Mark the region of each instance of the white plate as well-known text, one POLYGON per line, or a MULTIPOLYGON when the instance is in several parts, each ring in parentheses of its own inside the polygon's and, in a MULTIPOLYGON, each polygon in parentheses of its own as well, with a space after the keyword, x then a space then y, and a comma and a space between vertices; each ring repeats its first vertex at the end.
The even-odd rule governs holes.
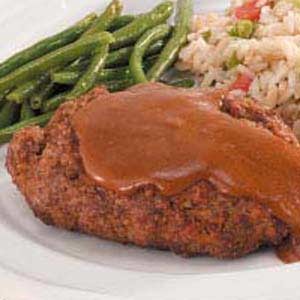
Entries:
MULTIPOLYGON (((60 300, 121 299, 146 300, 151 299, 168 300, 224 299, 236 300, 255 299, 272 300, 299 299, 300 295, 299 282, 300 264, 285 266, 276 258, 271 250, 263 251, 239 260, 231 261, 220 261, 204 257, 187 260, 173 255, 171 253, 124 246, 90 237, 59 230, 44 225, 34 217, 13 185, 4 167, 6 147, 1 147, 0 153, 0 299, 9 300, 31 299, 38 300, 60 300)), ((94 0, 0 0, 0 34, 1 40, 0 59, 7 57, 15 51, 74 22, 89 12, 105 6, 108 1, 94 0)), ((126 5, 129 12, 147 10, 159 1, 149 0, 126 0, 126 5)), ((215 0, 198 0, 196 10, 220 10, 226 6, 227 1, 215 0)))

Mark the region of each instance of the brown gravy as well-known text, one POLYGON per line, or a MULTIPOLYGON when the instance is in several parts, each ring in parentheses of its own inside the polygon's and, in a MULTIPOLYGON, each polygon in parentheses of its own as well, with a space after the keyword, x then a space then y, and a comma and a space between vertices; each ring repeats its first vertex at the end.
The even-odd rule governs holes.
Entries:
POLYGON ((221 192, 240 197, 249 197, 268 207, 275 216, 290 226, 294 233, 300 234, 300 150, 277 137, 265 129, 256 127, 247 121, 236 119, 218 109, 218 103, 221 99, 220 95, 212 97, 196 92, 190 92, 155 84, 141 85, 124 92, 101 96, 75 115, 73 122, 80 144, 80 151, 86 171, 92 178, 105 187, 121 193, 131 191, 136 187, 147 184, 153 184, 166 196, 175 195, 201 179, 207 180, 218 187, 221 192))

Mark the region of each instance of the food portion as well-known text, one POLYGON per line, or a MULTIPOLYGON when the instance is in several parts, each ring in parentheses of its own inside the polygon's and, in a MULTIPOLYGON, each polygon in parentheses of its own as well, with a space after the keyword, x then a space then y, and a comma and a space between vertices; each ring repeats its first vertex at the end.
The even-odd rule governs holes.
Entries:
POLYGON ((289 235, 299 231, 300 209, 297 203, 299 195, 300 159, 299 144, 290 130, 275 114, 252 103, 230 98, 221 90, 194 91, 157 84, 142 84, 123 92, 111 94, 105 89, 98 88, 80 99, 64 104, 45 128, 33 127, 22 130, 15 135, 8 151, 7 167, 15 183, 36 215, 47 224, 98 236, 103 238, 145 247, 168 249, 185 256, 208 254, 222 258, 235 258, 254 251, 264 245, 281 245, 289 235))
MULTIPOLYGON (((167 24, 175 9, 173 1, 164 1, 149 11, 139 15, 122 15, 123 7, 121 0, 112 0, 108 7, 99 15, 91 14, 73 26, 51 37, 47 38, 16 54, 0 64, 0 144, 8 142, 14 132, 29 125, 44 125, 51 117, 56 109, 63 103, 77 98, 86 93, 98 85, 104 86, 111 92, 119 91, 141 82, 160 81, 162 77, 174 64, 182 47, 186 43, 189 30, 189 22, 192 15, 193 4, 192 0, 178 0, 176 4, 176 21, 173 27, 167 24)), ((168 83, 183 86, 194 86, 195 81, 183 78, 184 79, 168 83)))
POLYGON ((190 70, 199 77, 201 87, 226 87, 254 100, 268 108, 276 109, 293 129, 295 134, 300 138, 300 108, 299 104, 300 96, 300 73, 299 69, 300 55, 300 14, 299 1, 275 0, 232 0, 229 9, 225 13, 209 13, 194 15, 188 46, 181 51, 178 68, 182 70, 190 70))
POLYGON ((15 183, 38 218, 47 224, 120 242, 172 251, 183 256, 207 254, 221 258, 237 258, 268 245, 276 247, 278 255, 285 262, 300 261, 300 145, 295 135, 299 138, 298 102, 300 98, 299 74, 300 50, 299 30, 300 10, 297 1, 277 0, 235 0, 225 14, 203 14, 193 16, 193 0, 177 0, 174 27, 167 22, 174 12, 174 3, 168 0, 140 15, 122 15, 123 6, 120 0, 113 0, 101 15, 92 14, 65 31, 42 41, 8 59, 0 65, 0 143, 5 143, 14 136, 8 150, 7 167, 15 183), (185 73, 168 72, 175 64, 179 70, 192 72, 199 81, 200 88, 195 88, 195 79, 185 73), (278 111, 283 116, 285 123, 279 118, 278 111), (189 35, 191 19, 193 31, 189 35), (47 126, 44 129, 33 125, 47 126))

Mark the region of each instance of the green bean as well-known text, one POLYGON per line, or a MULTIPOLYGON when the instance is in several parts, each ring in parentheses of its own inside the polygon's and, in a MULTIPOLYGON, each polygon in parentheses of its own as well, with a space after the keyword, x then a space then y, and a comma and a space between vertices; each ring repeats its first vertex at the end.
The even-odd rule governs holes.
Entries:
POLYGON ((13 102, 7 101, 2 108, 0 112, 0 129, 4 128, 11 125, 15 120, 16 119, 16 115, 18 111, 19 105, 13 102))
POLYGON ((30 99, 30 105, 32 109, 37 110, 41 108, 43 102, 47 99, 53 94, 55 87, 55 83, 51 82, 41 90, 33 95, 30 99))
POLYGON ((6 96, 6 100, 13 101, 19 104, 28 99, 36 92, 47 82, 49 81, 49 77, 48 75, 44 75, 37 79, 36 79, 26 82, 10 93, 6 96))
POLYGON ((159 5, 150 12, 139 16, 133 22, 122 28, 114 32, 113 35, 116 41, 112 45, 112 49, 120 48, 124 46, 132 44, 148 30, 156 26, 165 22, 171 15, 173 11, 173 3, 170 1, 166 1, 159 5))
POLYGON ((132 53, 133 49, 133 47, 125 47, 127 48, 122 48, 118 50, 111 52, 108 57, 106 61, 106 67, 115 67, 127 65, 129 61, 129 59, 132 53))
POLYGON ((24 50, 16 54, 2 63, 0 65, 0 78, 7 75, 13 71, 29 62, 38 58, 44 55, 60 48, 68 44, 73 42, 81 36, 91 25, 95 20, 98 16, 95 14, 91 14, 86 17, 82 20, 73 26, 66 30, 51 37, 47 38, 24 50))
POLYGON ((112 23, 121 13, 123 9, 123 6, 120 0, 113 0, 103 13, 99 16, 95 22, 83 35, 83 37, 92 34, 98 33, 107 30, 112 23))
MULTIPOLYGON (((56 110, 59 106, 69 100, 70 96, 69 97, 69 92, 64 92, 48 100, 43 103, 42 111, 44 112, 48 112, 56 110)), ((123 90, 133 85, 134 85, 134 81, 131 79, 124 79, 126 80, 121 80, 102 82, 101 84, 105 86, 111 92, 115 92, 123 90)))
POLYGON ((120 67, 122 68, 109 69, 105 69, 100 72, 98 76, 97 81, 99 83, 106 81, 115 80, 122 80, 129 79, 131 78, 131 74, 129 68, 127 67, 120 67))
MULTIPOLYGON (((120 80, 127 79, 131 77, 131 75, 130 71, 128 67, 121 67, 123 68, 107 69, 101 70, 98 75, 97 80, 98 84, 100 82, 112 80, 120 80)), ((74 85, 78 81, 81 76, 81 72, 57 72, 59 73, 54 73, 51 78, 53 82, 64 85, 74 85)))
POLYGON ((73 99, 78 97, 92 89, 96 84, 99 72, 102 70, 105 64, 105 61, 108 55, 109 48, 109 44, 101 46, 92 59, 91 63, 87 70, 80 79, 75 86, 71 92, 68 96, 68 99, 73 99))
MULTIPOLYGON (((123 66, 127 65, 129 63, 129 59, 131 55, 134 48, 135 47, 125 47, 127 48, 122 48, 118 50, 112 51, 108 56, 106 60, 105 67, 107 68, 111 68, 123 66)), ((74 72, 83 71, 89 66, 90 62, 90 57, 86 57, 86 58, 81 60, 77 60, 67 67, 66 67, 64 71, 69 72, 74 72)), ((161 52, 161 51, 164 47, 165 43, 165 41, 161 40, 152 45, 147 49, 146 54, 147 57, 153 55, 155 55, 161 52)))
MULTIPOLYGON (((132 78, 132 76, 129 67, 121 67, 119 68, 110 68, 101 70, 98 75, 97 82, 98 83, 100 83, 104 81, 121 80, 126 80, 132 78)), ((51 79, 53 83, 55 83, 63 85, 74 85, 78 81, 81 76, 82 75, 80 71, 66 72, 68 71, 63 71, 55 73, 51 74, 51 79)), ((144 62, 144 68, 147 72, 151 67, 155 62, 157 58, 157 56, 149 56, 144 62)))
POLYGON ((0 112, 2 108, 6 102, 6 100, 4 98, 0 100, 0 112))
POLYGON ((166 43, 165 42, 164 40, 161 40, 157 42, 152 45, 147 49, 146 54, 147 57, 159 54, 164 47, 166 43))
POLYGON ((73 62, 68 66, 63 70, 67 72, 71 72, 84 71, 90 64, 90 57, 86 57, 83 59, 78 59, 73 62))
POLYGON ((80 72, 72 71, 74 72, 68 71, 64 71, 55 73, 51 76, 51 80, 55 83, 63 85, 72 85, 76 84, 80 77, 81 77, 82 73, 80 72))
POLYGON ((27 100, 25 100, 22 105, 20 115, 20 121, 28 120, 29 119, 35 116, 34 112, 30 106, 29 101, 27 100))
MULTIPOLYGON (((128 64, 129 62, 130 57, 133 51, 134 47, 125 47, 127 48, 122 48, 118 50, 111 52, 108 57, 106 63, 106 67, 117 67, 128 64)), ((157 42, 150 46, 147 50, 145 55, 148 56, 154 55, 159 53, 163 48, 165 44, 166 43, 162 40, 157 42)))
POLYGON ((196 81, 194 79, 186 78, 187 79, 182 79, 174 81, 169 82, 168 84, 176 87, 189 88, 195 87, 196 85, 196 81))
POLYGON ((9 93, 9 91, 7 91, 3 93, 0 95, 0 111, 6 102, 6 97, 9 93))
POLYGON ((157 81, 161 76, 176 60, 178 56, 179 52, 181 48, 187 41, 187 37, 189 30, 189 26, 193 11, 192 6, 192 0, 178 0, 177 2, 178 4, 176 22, 175 28, 172 37, 165 47, 156 63, 149 72, 147 76, 150 81, 157 81))
POLYGON ((147 72, 154 64, 157 60, 158 59, 158 55, 152 55, 154 56, 150 56, 145 59, 143 65, 144 63, 144 70, 147 72))
POLYGON ((28 119, 20 122, 4 129, 0 130, 0 144, 3 144, 9 142, 13 135, 20 130, 26 127, 33 126, 45 126, 49 121, 53 115, 53 111, 49 113, 45 114, 28 119))
POLYGON ((170 33, 171 27, 167 25, 163 24, 164 25, 159 25, 149 30, 139 39, 134 48, 133 52, 131 56, 129 65, 131 73, 136 84, 137 83, 143 83, 148 82, 147 78, 144 71, 143 63, 143 59, 146 51, 152 43, 164 38, 170 33))
POLYGON ((48 112, 56 110, 61 104, 65 102, 66 97, 68 96, 69 92, 63 92, 65 93, 61 93, 52 98, 45 101, 42 106, 42 111, 44 112, 48 112))
MULTIPOLYGON (((55 89, 55 83, 51 81, 51 83, 50 81, 46 87, 45 85, 45 88, 39 91, 30 98, 32 99, 41 99, 41 101, 43 101, 47 99, 54 93, 55 89)), ((51 75, 52 77, 52 74, 51 75)))
POLYGON ((108 31, 113 32, 122 28, 123 27, 127 26, 129 24, 133 21, 134 21, 136 17, 133 15, 125 15, 121 16, 112 21, 112 22, 109 28, 108 27, 108 31))
POLYGON ((33 79, 37 77, 45 72, 58 66, 64 65, 85 54, 90 53, 98 46, 109 43, 113 41, 111 34, 104 32, 98 34, 92 35, 79 40, 74 43, 57 50, 46 55, 18 69, 12 73, 0 79, 0 94, 5 91, 25 82, 33 79))
POLYGON ((128 79, 126 80, 110 81, 103 83, 110 92, 116 92, 124 90, 134 85, 134 80, 130 79, 128 79))
MULTIPOLYGON (((90 28, 90 29, 85 32, 82 36, 82 38, 96 33, 100 33, 106 30, 110 25, 115 18, 119 17, 123 9, 123 6, 120 0, 112 0, 112 1, 103 13, 101 14, 90 28)), ((84 57, 80 57, 77 61, 78 64, 85 59, 84 57)))

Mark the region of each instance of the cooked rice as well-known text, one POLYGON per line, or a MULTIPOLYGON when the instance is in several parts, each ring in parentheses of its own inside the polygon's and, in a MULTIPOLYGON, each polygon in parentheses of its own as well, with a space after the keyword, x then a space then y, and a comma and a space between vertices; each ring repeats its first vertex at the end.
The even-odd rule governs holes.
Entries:
POLYGON ((260 18, 256 25, 256 29, 250 39, 232 37, 229 33, 230 29, 236 24, 237 20, 234 14, 235 8, 250 0, 232 0, 231 5, 226 14, 211 13, 196 15, 193 18, 188 46, 183 49, 180 54, 180 60, 176 66, 181 70, 189 70, 196 74, 202 87, 214 86, 219 87, 230 87, 237 79, 240 74, 244 74, 253 79, 249 91, 244 95, 251 97, 264 106, 277 109, 290 124, 295 130, 296 134, 300 137, 300 110, 298 102, 300 103, 300 9, 293 5, 292 1, 284 0, 274 1, 260 0, 255 4, 261 8, 260 18), (241 64, 229 70, 224 67, 233 54, 241 64), (203 36, 206 32, 211 32, 208 41, 203 36))

